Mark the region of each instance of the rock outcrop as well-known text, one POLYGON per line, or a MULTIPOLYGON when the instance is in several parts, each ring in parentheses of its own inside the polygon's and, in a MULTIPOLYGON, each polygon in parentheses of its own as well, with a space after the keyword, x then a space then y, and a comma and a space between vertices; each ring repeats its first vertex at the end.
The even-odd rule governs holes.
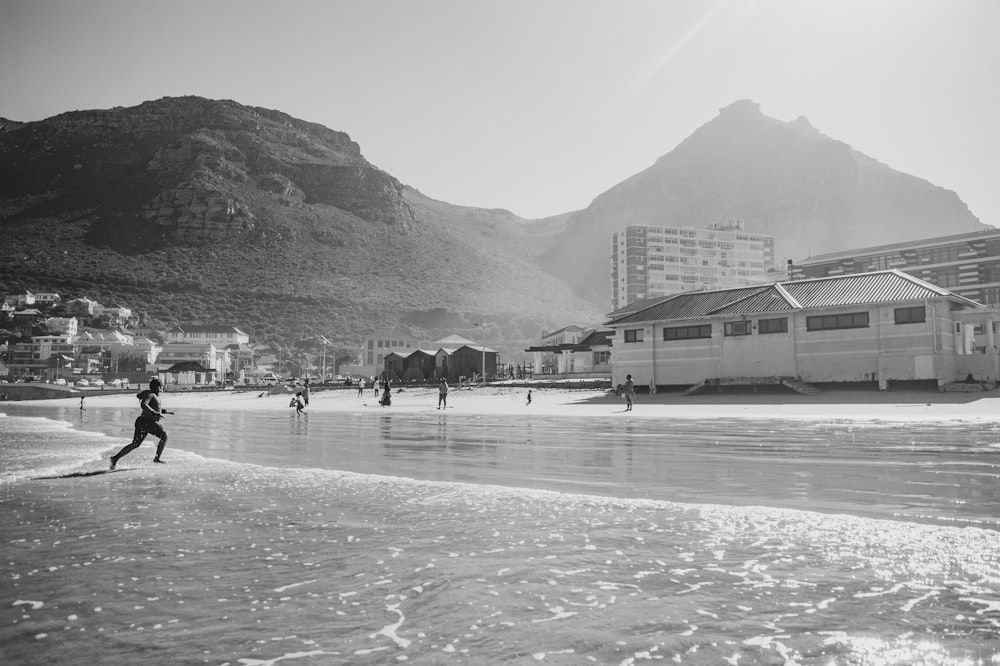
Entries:
POLYGON ((232 102, 185 97, 166 98, 129 108, 69 112, 46 120, 13 127, 0 143, 0 177, 11 187, 5 195, 7 211, 25 212, 44 199, 46 212, 94 207, 100 214, 95 233, 104 233, 110 243, 120 233, 188 241, 210 241, 265 230, 264 204, 298 207, 321 203, 333 206, 369 222, 406 227, 415 220, 403 197, 403 184, 364 160, 358 145, 345 134, 271 110, 248 107, 232 102))

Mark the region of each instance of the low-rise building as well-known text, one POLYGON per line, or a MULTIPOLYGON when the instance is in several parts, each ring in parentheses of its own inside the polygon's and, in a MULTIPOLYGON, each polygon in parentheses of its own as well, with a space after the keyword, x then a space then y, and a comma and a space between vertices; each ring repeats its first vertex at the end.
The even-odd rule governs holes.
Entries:
POLYGON ((400 352, 391 352, 384 357, 384 373, 391 378, 404 381, 425 381, 432 380, 438 377, 436 365, 436 355, 435 351, 419 350, 414 350, 408 353, 400 352))
POLYGON ((623 383, 629 374, 637 386, 695 385, 744 379, 751 382, 782 376, 804 382, 873 382, 884 390, 893 381, 933 380, 940 386, 972 377, 980 381, 997 382, 999 365, 996 335, 1000 312, 896 269, 869 273, 817 279, 793 280, 758 286, 679 294, 647 302, 626 312, 613 313, 606 325, 614 330, 613 383, 623 383))
POLYGON ((229 349, 218 347, 210 343, 169 343, 164 344, 154 364, 157 372, 165 371, 169 368, 183 362, 195 362, 224 377, 224 375, 231 365, 229 349))
POLYGON ((421 340, 409 333, 398 329, 380 329, 373 332, 365 338, 361 352, 361 363, 348 367, 348 373, 366 376, 373 376, 380 375, 385 369, 385 357, 391 353, 407 354, 418 349, 425 349, 434 347, 429 342, 421 340))
POLYGON ((43 321, 46 329, 51 333, 56 334, 64 334, 74 336, 78 334, 79 328, 79 321, 74 317, 49 317, 43 321))
POLYGON ((101 305, 95 301, 85 297, 72 299, 64 303, 64 312, 69 315, 73 315, 86 318, 95 317, 96 309, 101 305))
POLYGON ((223 347, 234 344, 245 344, 250 342, 250 336, 235 326, 227 325, 204 325, 185 324, 173 326, 164 333, 165 343, 212 344, 218 347, 223 347))
POLYGON ((45 307, 50 307, 58 304, 61 302, 61 298, 60 294, 52 292, 39 292, 34 294, 35 302, 39 305, 45 307))
POLYGON ((44 320, 45 316, 36 308, 27 308, 21 310, 15 311, 12 316, 12 329, 23 331, 30 331, 44 320))
POLYGON ((565 335, 544 337, 541 345, 530 347, 524 351, 534 356, 532 366, 535 373, 540 372, 550 379, 610 379, 612 372, 612 355, 614 332, 607 328, 599 329, 595 328, 583 329, 574 326, 579 332, 572 335, 565 335))
POLYGON ((71 373, 62 372, 63 368, 59 367, 51 368, 49 361, 51 357, 64 355, 74 357, 74 345, 72 336, 66 335, 41 335, 32 337, 31 341, 16 343, 11 346, 11 361, 9 365, 10 374, 16 376, 36 376, 51 379, 66 376, 71 373))
POLYGON ((225 347, 229 354, 230 362, 228 373, 231 378, 237 381, 243 380, 248 377, 253 376, 256 372, 254 349, 247 343, 241 343, 237 344, 230 344, 225 347))
POLYGON ((215 384, 216 371, 206 367, 195 361, 185 361, 157 371, 157 375, 166 386, 188 387, 211 386, 215 384))
POLYGON ((31 291, 27 291, 22 294, 11 294, 4 297, 4 301, 16 307, 24 307, 33 305, 37 302, 35 296, 31 291))

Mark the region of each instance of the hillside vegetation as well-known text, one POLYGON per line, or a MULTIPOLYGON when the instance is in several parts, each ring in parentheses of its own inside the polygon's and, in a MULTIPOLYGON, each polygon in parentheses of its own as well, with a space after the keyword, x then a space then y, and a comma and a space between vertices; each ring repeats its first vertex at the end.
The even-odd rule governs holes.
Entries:
POLYGON ((546 328, 599 321, 604 310, 578 296, 561 280, 538 269, 537 250, 547 244, 529 224, 507 212, 454 206, 427 198, 368 163, 348 136, 274 112, 196 98, 161 99, 130 109, 77 112, 0 132, 0 180, 10 184, 0 199, 0 222, 6 240, 0 247, 0 291, 57 291, 65 297, 89 296, 103 303, 129 305, 152 323, 222 323, 238 325, 264 341, 324 335, 344 346, 356 345, 373 329, 399 326, 426 340, 457 332, 501 349, 511 361, 546 328))

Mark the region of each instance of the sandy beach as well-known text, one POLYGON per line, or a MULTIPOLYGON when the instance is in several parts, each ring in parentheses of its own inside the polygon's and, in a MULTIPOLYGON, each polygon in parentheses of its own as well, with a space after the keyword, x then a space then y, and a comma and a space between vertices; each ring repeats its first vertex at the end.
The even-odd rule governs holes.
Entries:
MULTIPOLYGON (((495 385, 482 388, 451 389, 448 400, 449 413, 493 415, 606 416, 622 419, 701 419, 722 418, 843 420, 854 421, 930 422, 950 421, 991 422, 1000 420, 1000 390, 968 393, 941 393, 930 391, 894 391, 834 390, 808 395, 779 392, 705 394, 686 396, 676 393, 641 394, 636 397, 634 411, 625 413, 622 399, 606 391, 581 389, 531 388, 533 402, 526 404, 528 388, 495 385)), ((376 409, 402 413, 424 412, 437 406, 437 390, 432 388, 394 390, 392 406, 380 407, 370 388, 359 398, 355 389, 314 389, 307 412, 349 412, 376 409)), ((257 391, 196 392, 172 391, 168 389, 162 397, 170 410, 191 407, 240 411, 288 409, 290 393, 257 391)), ((135 407, 134 394, 105 395, 94 392, 86 394, 86 401, 93 405, 135 407)), ((40 404, 67 401, 36 401, 40 404)))
POLYGON ((655 659, 692 665, 797 663, 936 664, 995 663, 1000 653, 998 482, 1000 393, 830 391, 806 396, 784 393, 637 396, 633 412, 607 391, 534 388, 526 406, 527 387, 496 386, 450 391, 447 414, 438 410, 435 388, 404 389, 384 408, 370 390, 316 390, 304 415, 297 417, 285 391, 165 392, 170 438, 165 465, 153 465, 150 441, 108 472, 107 456, 129 441, 138 404, 134 394, 88 394, 81 412, 76 399, 9 402, 0 421, 0 553, 0 662, 26 665, 60 663, 167 666, 179 663, 236 664, 522 664, 639 663, 655 659))

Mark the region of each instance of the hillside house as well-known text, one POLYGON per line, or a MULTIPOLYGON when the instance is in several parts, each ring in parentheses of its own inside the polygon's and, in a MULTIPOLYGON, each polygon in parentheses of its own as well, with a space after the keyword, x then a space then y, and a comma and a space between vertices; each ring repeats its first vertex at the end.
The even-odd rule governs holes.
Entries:
POLYGON ((245 344, 250 342, 250 336, 236 327, 227 325, 203 325, 185 324, 173 326, 164 333, 164 341, 168 344, 174 343, 193 344, 212 344, 219 348, 234 344, 245 344))
POLYGON ((16 307, 24 307, 32 305, 35 305, 36 301, 35 294, 27 290, 24 294, 11 294, 4 297, 4 301, 16 307))
POLYGON ((64 312, 68 315, 87 318, 91 318, 95 316, 96 311, 100 304, 90 299, 83 297, 84 298, 71 299, 64 304, 64 312))
POLYGON ((48 308, 58 304, 61 302, 61 298, 60 294, 52 292, 39 292, 34 294, 35 303, 42 307, 48 308))
POLYGON ((28 308, 19 311, 15 311, 12 316, 12 327, 16 330, 25 331, 29 331, 43 321, 45 317, 37 308, 28 308))
POLYGON ((1000 367, 996 341, 1000 313, 952 292, 896 270, 883 271, 672 295, 612 314, 606 325, 614 330, 613 383, 623 383, 630 373, 637 386, 696 385, 706 383, 762 382, 766 378, 785 377, 804 382, 874 382, 883 390, 893 381, 934 380, 940 387, 972 376, 976 380, 997 382, 1000 367))
POLYGON ((74 317, 48 317, 43 323, 48 332, 55 334, 77 335, 79 331, 79 321, 74 317))

